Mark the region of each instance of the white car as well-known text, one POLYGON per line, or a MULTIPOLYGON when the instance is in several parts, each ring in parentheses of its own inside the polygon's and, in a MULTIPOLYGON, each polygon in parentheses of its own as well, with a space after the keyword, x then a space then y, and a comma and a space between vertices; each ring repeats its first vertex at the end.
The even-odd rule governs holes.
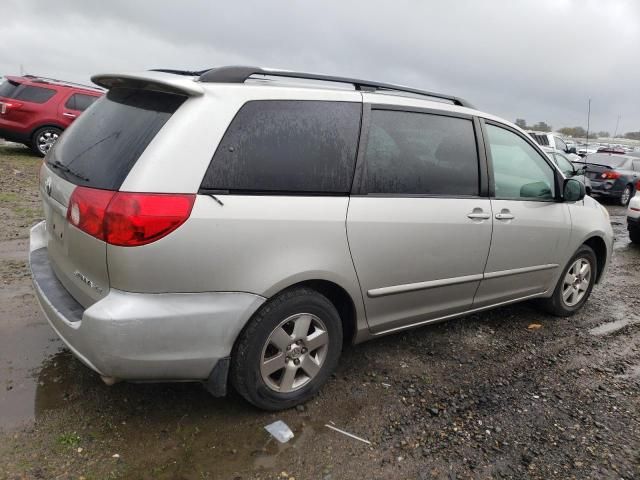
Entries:
POLYGON ((636 194, 630 201, 627 210, 627 226, 630 239, 633 243, 640 244, 640 180, 636 186, 636 194))

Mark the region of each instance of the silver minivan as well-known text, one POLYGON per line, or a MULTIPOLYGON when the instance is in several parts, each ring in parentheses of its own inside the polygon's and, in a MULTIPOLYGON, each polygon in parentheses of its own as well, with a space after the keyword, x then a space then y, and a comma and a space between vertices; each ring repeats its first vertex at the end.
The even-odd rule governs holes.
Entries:
POLYGON ((37 297, 52 328, 78 358, 110 384, 119 381, 201 381, 213 395, 225 395, 228 383, 256 407, 272 410, 291 407, 312 397, 336 367, 343 345, 531 298, 555 315, 568 316, 582 307, 606 269, 612 250, 613 235, 606 210, 585 194, 583 183, 565 177, 524 131, 455 97, 376 82, 248 67, 222 67, 200 72, 159 71, 93 76, 93 81, 109 91, 65 132, 46 158, 41 170, 40 187, 46 220, 31 230, 30 264, 37 297))

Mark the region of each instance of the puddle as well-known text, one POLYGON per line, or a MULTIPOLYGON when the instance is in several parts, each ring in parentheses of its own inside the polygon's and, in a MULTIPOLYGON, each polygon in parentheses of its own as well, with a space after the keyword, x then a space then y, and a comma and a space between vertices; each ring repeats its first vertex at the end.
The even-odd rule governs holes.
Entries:
POLYGON ((615 332, 624 328, 629 325, 633 324, 638 323, 638 318, 622 318, 624 319, 617 320, 613 322, 608 322, 591 329, 589 332, 593 335, 597 336, 606 335, 615 332))

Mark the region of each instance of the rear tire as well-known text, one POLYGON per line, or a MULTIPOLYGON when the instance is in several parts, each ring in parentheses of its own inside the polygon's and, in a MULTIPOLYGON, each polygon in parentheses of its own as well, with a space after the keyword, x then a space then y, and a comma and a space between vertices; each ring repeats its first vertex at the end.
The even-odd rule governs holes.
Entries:
POLYGON ((580 310, 589 297, 597 277, 597 260, 593 249, 586 245, 582 245, 567 264, 562 273, 559 279, 553 294, 550 298, 541 299, 539 303, 542 308, 554 315, 561 317, 567 317, 573 315, 580 310))
POLYGON ((623 191, 622 193, 619 201, 621 206, 626 206, 629 204, 630 200, 633 196, 633 186, 631 185, 627 185, 623 191))
POLYGON ((57 141, 63 130, 57 127, 50 126, 46 126, 35 131, 31 138, 30 148, 33 152, 42 157, 44 157, 57 141))
POLYGON ((341 351, 343 336, 341 320, 336 308, 326 297, 309 288, 294 288, 278 295, 262 306, 249 322, 239 337, 232 355, 230 373, 231 384, 246 400, 259 408, 272 411, 290 408, 305 402, 315 395, 337 366, 341 351))

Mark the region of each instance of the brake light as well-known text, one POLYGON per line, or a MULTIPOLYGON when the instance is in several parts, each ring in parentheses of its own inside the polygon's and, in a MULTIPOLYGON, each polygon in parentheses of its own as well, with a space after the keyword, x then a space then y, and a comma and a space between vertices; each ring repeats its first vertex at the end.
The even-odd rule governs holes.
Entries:
POLYGON ((0 102, 0 113, 6 113, 11 110, 16 110, 20 109, 23 105, 23 103, 14 101, 8 101, 10 102, 2 101, 4 102, 0 102))
POLYGON ((606 171, 601 174, 601 178, 604 179, 610 179, 612 180, 617 179, 621 176, 620 175, 618 172, 614 171, 606 171))
POLYGON ((92 189, 84 187, 76 187, 70 198, 67 213, 67 218, 70 223, 84 232, 101 240, 105 240, 104 220, 107 208, 116 192, 106 190, 92 189))
POLYGON ((124 246, 136 246, 148 244, 158 240, 175 230, 189 218, 195 199, 194 194, 166 194, 117 192, 80 187, 76 187, 70 198, 67 217, 72 224, 86 233, 113 245, 124 246))
POLYGON ((635 187, 636 189, 636 191, 640 191, 640 180, 638 180, 635 187))

